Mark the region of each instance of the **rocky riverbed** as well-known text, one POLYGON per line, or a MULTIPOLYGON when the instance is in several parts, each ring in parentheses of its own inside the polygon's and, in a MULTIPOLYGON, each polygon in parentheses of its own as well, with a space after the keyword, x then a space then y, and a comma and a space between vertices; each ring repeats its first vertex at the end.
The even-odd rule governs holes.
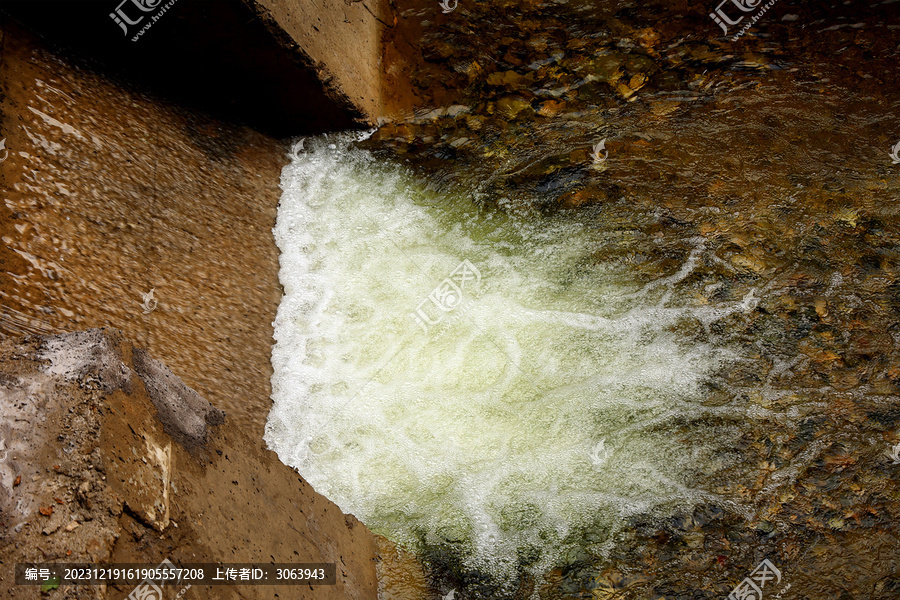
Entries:
MULTIPOLYGON (((471 193, 483 210, 526 216, 537 221, 571 220, 605 232, 606 240, 580 267, 586 271, 611 262, 626 266, 647 282, 672 274, 699 238, 706 245, 699 266, 680 287, 681 296, 698 307, 755 295, 755 308, 711 325, 683 323, 679 332, 698 340, 723 339, 742 348, 743 362, 722 372, 708 391, 707 403, 724 410, 708 424, 741 430, 741 442, 729 450, 731 466, 714 474, 697 472, 696 482, 722 498, 666 519, 633 518, 611 553, 573 555, 543 582, 523 576, 519 593, 537 590, 545 598, 724 598, 766 558, 781 569, 780 585, 764 594, 788 598, 891 598, 900 593, 897 567, 898 467, 900 368, 898 310, 900 160, 889 156, 900 137, 894 116, 900 100, 896 68, 900 40, 897 8, 886 3, 873 10, 820 5, 776 5, 735 42, 707 16, 714 6, 537 2, 462 3, 444 14, 424 2, 408 8, 389 35, 420 48, 396 73, 412 72, 409 96, 430 106, 383 125, 362 146, 413 168, 433 190, 471 193)), ((426 557, 441 588, 491 596, 490 584, 462 568, 450 544, 433 546, 426 557)), ((603 541, 604 532, 582 532, 588 544, 603 541)))

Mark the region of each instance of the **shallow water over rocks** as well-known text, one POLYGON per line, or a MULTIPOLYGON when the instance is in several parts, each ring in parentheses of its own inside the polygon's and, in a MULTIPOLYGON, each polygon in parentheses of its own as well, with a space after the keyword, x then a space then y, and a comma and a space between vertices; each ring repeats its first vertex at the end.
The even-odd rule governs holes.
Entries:
MULTIPOLYGON (((410 8, 396 26, 395 39, 418 40, 422 59, 406 58, 414 67, 413 91, 429 108, 385 124, 360 146, 383 158, 407 163, 431 193, 467 196, 486 211, 497 210, 549 230, 558 219, 593 230, 598 241, 573 272, 620 268, 637 283, 648 284, 679 272, 690 250, 685 240, 702 239, 703 250, 690 274, 675 285, 675 295, 691 307, 740 301, 753 291, 756 305, 709 324, 709 334, 738 350, 742 360, 723 365, 703 394, 704 403, 722 408, 707 426, 736 428, 737 440, 722 439, 730 459, 721 469, 699 469, 692 482, 718 498, 675 510, 666 517, 651 514, 628 516, 612 550, 570 554, 543 578, 522 574, 518 594, 557 598, 701 598, 726 596, 766 558, 781 571, 778 586, 764 593, 784 597, 892 598, 900 588, 892 556, 898 555, 898 463, 892 455, 900 441, 898 322, 900 160, 889 156, 900 137, 895 118, 900 102, 896 68, 900 26, 896 5, 885 3, 865 13, 850 6, 776 5, 735 42, 707 16, 716 6, 537 2, 464 3, 446 15, 425 2, 410 8)), ((435 544, 424 551, 437 594, 459 589, 462 597, 499 595, 489 582, 468 568, 451 546, 435 544)), ((683 323, 673 329, 687 340, 707 340, 703 325, 683 323)))

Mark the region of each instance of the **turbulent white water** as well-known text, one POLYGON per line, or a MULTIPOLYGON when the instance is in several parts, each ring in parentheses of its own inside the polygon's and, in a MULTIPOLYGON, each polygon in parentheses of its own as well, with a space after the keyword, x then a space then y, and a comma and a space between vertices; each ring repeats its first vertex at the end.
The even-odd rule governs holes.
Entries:
POLYGON ((315 488, 376 531, 407 545, 442 544, 457 548, 469 566, 506 578, 524 561, 537 573, 563 559, 574 547, 607 542, 625 516, 698 501, 704 494, 692 488, 693 474, 722 466, 716 451, 724 433, 702 425, 701 384, 728 356, 709 343, 687 343, 674 332, 684 318, 707 324, 732 311, 747 309, 747 303, 716 307, 679 305, 677 287, 690 273, 704 250, 700 239, 679 272, 640 288, 622 267, 584 262, 598 246, 600 233, 577 224, 541 220, 528 225, 496 213, 481 213, 466 197, 436 197, 421 190, 402 168, 377 161, 364 151, 347 149, 348 138, 317 139, 298 150, 282 175, 282 196, 275 233, 281 252, 281 279, 285 292, 275 324, 273 406, 265 438, 284 462, 295 467, 315 488))

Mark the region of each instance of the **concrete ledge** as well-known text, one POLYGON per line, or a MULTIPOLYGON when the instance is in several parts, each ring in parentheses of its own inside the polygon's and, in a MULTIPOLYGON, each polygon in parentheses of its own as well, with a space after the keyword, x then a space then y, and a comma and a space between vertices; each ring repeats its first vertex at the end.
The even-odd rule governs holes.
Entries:
POLYGON ((386 2, 382 0, 244 0, 277 36, 281 31, 309 58, 319 78, 334 95, 361 112, 368 123, 373 123, 384 113, 381 90, 381 34, 385 24, 386 2))
MULTIPOLYGON (((33 336, 0 344, 0 471, 0 594, 5 598, 34 598, 36 588, 14 585, 13 566, 25 562, 138 562, 158 564, 166 557, 174 563, 222 562, 337 563, 337 586, 223 586, 199 591, 199 598, 262 598, 373 599, 377 596, 375 539, 365 527, 316 492, 273 454, 226 421, 213 426, 207 417, 218 412, 184 384, 165 366, 155 361, 153 370, 136 366, 154 360, 141 354, 115 330, 97 330, 52 336, 33 336), (210 427, 204 427, 205 442, 184 446, 165 431, 171 428, 193 430, 201 413, 210 427), (165 395, 166 410, 161 412, 149 396, 165 395)), ((68 589, 68 598, 122 598, 131 590, 82 587, 68 589)))

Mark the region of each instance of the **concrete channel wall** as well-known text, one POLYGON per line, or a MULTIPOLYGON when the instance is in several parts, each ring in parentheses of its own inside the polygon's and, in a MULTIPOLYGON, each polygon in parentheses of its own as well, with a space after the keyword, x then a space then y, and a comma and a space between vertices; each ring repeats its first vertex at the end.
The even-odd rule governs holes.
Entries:
POLYGON ((380 65, 381 61, 380 41, 388 2, 381 0, 307 0, 247 0, 259 14, 270 19, 288 35, 311 60, 321 80, 337 94, 345 97, 354 108, 363 114, 367 121, 372 122, 383 114, 380 65))
MULTIPOLYGON (((0 564, 33 561, 162 561, 226 562, 237 560, 337 563, 339 584, 326 589, 289 590, 297 597, 375 599, 375 539, 363 525, 313 490, 266 448, 261 436, 270 402, 272 324, 280 297, 277 250, 271 235, 280 194, 278 174, 288 159, 285 138, 361 126, 379 116, 378 29, 373 0, 355 2, 163 0, 156 13, 136 14, 132 0, 101 2, 3 2, 0 11, 0 347, 0 406, 10 406, 18 388, 8 383, 26 372, 16 360, 42 336, 109 326, 166 363, 181 380, 227 416, 200 459, 170 443, 138 388, 133 398, 99 397, 91 416, 107 410, 106 400, 135 413, 117 423, 105 418, 88 429, 70 401, 91 386, 92 378, 70 385, 49 385, 39 400, 53 418, 37 419, 26 436, 0 417, 0 435, 6 447, 22 442, 0 474, 2 493, 22 503, 0 506, 0 564), (144 434, 171 448, 179 478, 170 491, 172 518, 161 521, 142 508, 142 499, 113 488, 110 472, 52 492, 40 485, 64 482, 63 443, 100 436, 129 443, 101 445, 102 464, 125 464, 124 481, 143 472, 131 458, 142 447, 144 434), (121 9, 134 25, 110 18, 121 9), (132 440, 117 435, 129 430, 143 432, 132 440), (103 521, 103 536, 86 534, 103 521), (27 452, 50 448, 38 461, 27 452), (16 464, 36 471, 10 471, 16 464), (59 441, 52 447, 37 440, 59 441)), ((14 587, 6 571, 0 577, 0 596, 33 597, 35 588, 14 587)), ((241 597, 271 597, 272 588, 258 587, 241 597)), ((121 598, 130 590, 109 588, 96 597, 121 598)), ((241 590, 221 588, 215 597, 234 597, 241 590)))
POLYGON ((384 27, 380 12, 387 10, 387 0, 215 0, 156 0, 52 1, 6 0, 0 8, 0 18, 16 22, 68 57, 77 57, 83 64, 175 102, 232 121, 239 121, 278 138, 340 130, 373 124, 382 113, 380 42, 384 27))

